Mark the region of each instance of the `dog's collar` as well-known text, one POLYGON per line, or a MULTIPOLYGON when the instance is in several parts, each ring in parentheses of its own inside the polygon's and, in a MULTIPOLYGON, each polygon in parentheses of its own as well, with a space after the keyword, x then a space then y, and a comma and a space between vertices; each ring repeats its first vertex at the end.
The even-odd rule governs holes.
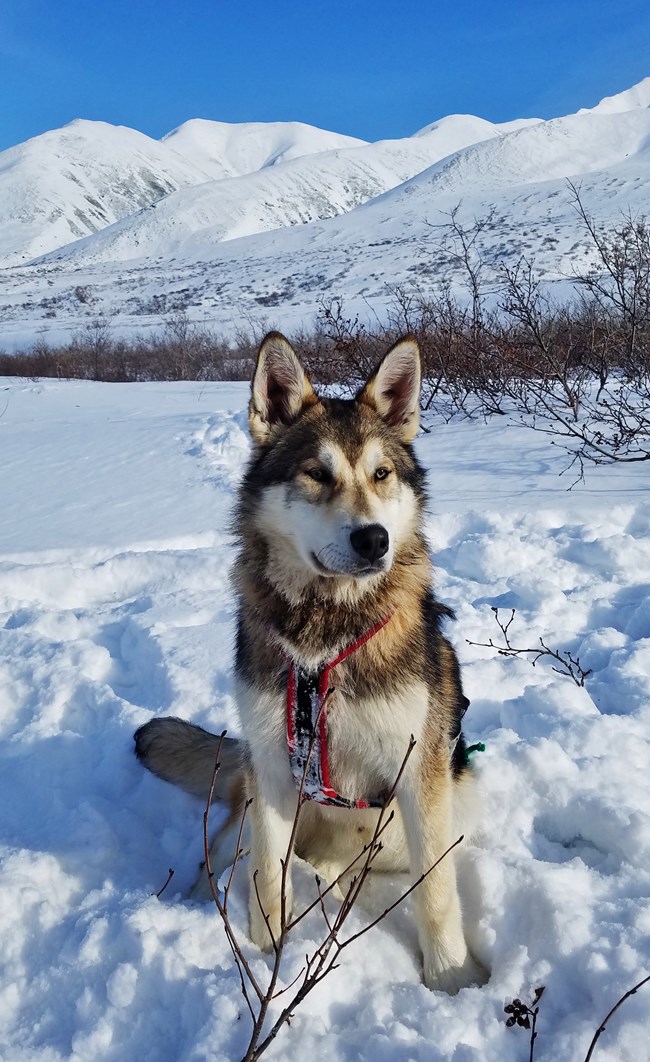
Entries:
POLYGON ((291 658, 288 678, 286 719, 287 723, 287 740, 291 770, 296 788, 300 791, 302 800, 312 800, 318 803, 345 808, 367 808, 383 806, 384 801, 378 798, 365 800, 351 800, 338 794, 331 785, 328 754, 326 712, 328 697, 331 693, 330 676, 333 669, 374 637, 393 618, 392 611, 317 671, 305 670, 291 658))

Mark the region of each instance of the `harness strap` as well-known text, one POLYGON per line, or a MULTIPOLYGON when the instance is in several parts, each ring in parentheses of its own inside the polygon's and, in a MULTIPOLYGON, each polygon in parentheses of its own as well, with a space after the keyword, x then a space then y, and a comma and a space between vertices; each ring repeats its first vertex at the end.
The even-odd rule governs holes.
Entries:
POLYGON ((392 617, 391 612, 317 671, 304 670, 291 659, 289 671, 287 691, 287 741, 292 775, 297 789, 302 789, 302 799, 315 801, 326 805, 361 809, 384 806, 381 799, 351 801, 338 794, 331 785, 327 737, 326 700, 331 691, 330 684, 330 675, 333 669, 367 642, 389 622, 392 617))

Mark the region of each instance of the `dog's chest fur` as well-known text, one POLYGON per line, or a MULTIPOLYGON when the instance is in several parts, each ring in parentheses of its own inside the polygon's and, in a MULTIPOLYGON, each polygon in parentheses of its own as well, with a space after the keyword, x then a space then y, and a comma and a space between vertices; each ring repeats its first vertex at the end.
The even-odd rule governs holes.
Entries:
POLYGON ((336 690, 328 704, 327 725, 330 768, 337 791, 352 799, 380 798, 393 784, 400 766, 407 752, 411 735, 422 745, 429 709, 429 692, 424 683, 416 680, 406 686, 385 695, 375 695, 371 697, 355 697, 353 689, 346 693, 344 687, 336 690))
MULTIPOLYGON (((431 709, 431 692, 423 678, 413 677, 395 684, 382 679, 380 674, 372 682, 360 663, 371 667, 370 654, 362 649, 363 660, 343 661, 331 674, 331 691, 326 708, 328 757, 332 782, 338 793, 353 801, 380 797, 391 787, 407 751, 412 734, 421 749, 430 740, 432 728, 431 709)), ((275 681, 263 690, 255 683, 242 682, 239 699, 242 713, 242 724, 251 744, 260 743, 269 753, 272 749, 278 772, 287 779, 291 776, 287 738, 287 666, 278 667, 277 654, 273 670, 275 681)))

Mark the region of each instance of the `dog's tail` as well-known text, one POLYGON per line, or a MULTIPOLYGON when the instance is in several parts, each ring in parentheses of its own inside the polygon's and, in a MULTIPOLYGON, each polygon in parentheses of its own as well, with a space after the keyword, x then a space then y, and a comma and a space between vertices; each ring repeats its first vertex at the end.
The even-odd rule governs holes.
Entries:
MULTIPOLYGON (((136 755, 145 767, 161 778, 206 801, 210 790, 220 738, 201 728, 175 717, 153 718, 134 733, 136 755)), ((233 738, 223 737, 219 758, 220 766, 216 775, 213 800, 222 800, 231 806, 240 803, 244 772, 244 743, 233 738)))

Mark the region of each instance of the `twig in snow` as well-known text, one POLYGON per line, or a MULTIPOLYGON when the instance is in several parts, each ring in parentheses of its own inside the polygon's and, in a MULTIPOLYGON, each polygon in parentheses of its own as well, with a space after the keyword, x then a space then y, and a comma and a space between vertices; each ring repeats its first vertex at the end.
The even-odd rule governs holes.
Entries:
POLYGON ((169 868, 168 874, 167 878, 164 883, 160 890, 155 894, 158 899, 164 892, 168 886, 174 874, 174 868, 169 868))
POLYGON ((516 613, 516 609, 512 608, 510 617, 507 622, 503 623, 499 616, 499 609, 494 606, 490 606, 496 621, 502 633, 504 644, 499 646, 490 638, 488 643, 480 643, 465 639, 469 645, 495 649, 499 655, 510 657, 529 655, 534 656, 531 662, 534 667, 539 659, 544 657, 554 660, 560 666, 553 666, 552 670, 559 674, 569 676, 579 687, 584 687, 586 678, 591 674, 591 669, 586 669, 582 666, 578 657, 574 657, 570 651, 563 651, 555 650, 548 646, 540 636, 540 648, 516 648, 511 642, 508 632, 516 613))
POLYGON ((650 975, 647 975, 633 987, 621 996, 608 1013, 594 1035, 585 1058, 584 1062, 590 1062, 597 1042, 613 1015, 624 1002, 638 991, 638 989, 650 981, 650 975))
POLYGON ((282 861, 280 930, 274 935, 271 931, 268 917, 263 908, 254 873, 253 889, 271 936, 273 960, 268 984, 264 989, 253 974, 231 922, 228 911, 228 897, 236 868, 242 854, 241 841, 244 819, 251 801, 247 801, 242 817, 236 854, 222 900, 217 890, 210 862, 208 831, 208 817, 218 770, 222 733, 203 819, 203 833, 206 868, 213 898, 222 920, 240 977, 241 989, 251 1015, 253 1026, 249 1043, 242 1062, 255 1062, 271 1044, 284 1024, 289 1024, 295 1010, 323 978, 338 966, 338 960, 343 950, 377 925, 395 908, 402 903, 462 840, 462 835, 440 856, 438 860, 378 916, 360 930, 344 939, 340 939, 343 928, 382 848, 382 836, 393 818, 393 812, 388 810, 415 744, 412 737, 395 781, 385 797, 372 837, 343 871, 324 889, 316 876, 318 897, 294 918, 287 910, 288 870, 297 832, 305 782, 314 739, 310 745, 297 798, 296 811, 286 855, 282 861), (310 955, 306 955, 304 964, 291 983, 281 989, 277 988, 285 945, 289 934, 306 916, 317 908, 322 911, 326 932, 321 942, 310 955), (328 916, 324 902, 325 897, 356 868, 357 872, 346 886, 340 907, 335 915, 328 916), (298 986, 266 1034, 264 1028, 271 1003, 292 989, 297 982, 298 986))

